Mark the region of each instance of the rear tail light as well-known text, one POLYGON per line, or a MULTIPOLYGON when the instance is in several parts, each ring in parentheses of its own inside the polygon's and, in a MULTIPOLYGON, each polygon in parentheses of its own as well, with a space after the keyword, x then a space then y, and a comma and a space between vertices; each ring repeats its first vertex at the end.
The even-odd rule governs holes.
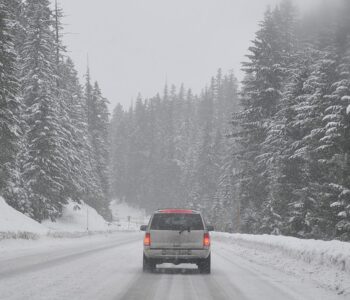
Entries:
POLYGON ((144 242, 144 246, 150 246, 151 244, 151 238, 150 233, 145 233, 144 242))
POLYGON ((203 240, 203 246, 205 247, 209 247, 210 245, 210 237, 209 233, 204 233, 203 240))

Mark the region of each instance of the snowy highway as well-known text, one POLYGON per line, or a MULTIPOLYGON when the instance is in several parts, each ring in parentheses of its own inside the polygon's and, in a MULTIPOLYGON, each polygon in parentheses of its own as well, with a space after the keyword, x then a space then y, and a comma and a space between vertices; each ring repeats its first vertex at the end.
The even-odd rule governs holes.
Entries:
POLYGON ((0 299, 52 300, 57 299, 80 299, 89 300, 104 299, 108 300, 125 299, 191 299, 280 300, 345 299, 341 297, 317 287, 307 282, 251 260, 247 257, 235 253, 230 245, 220 241, 213 240, 212 275, 203 275, 198 273, 196 266, 188 265, 180 265, 174 268, 170 265, 160 265, 154 274, 142 274, 142 233, 132 232, 67 240, 57 240, 39 244, 35 241, 29 245, 25 242, 21 249, 7 245, 5 250, 0 247, 0 299))

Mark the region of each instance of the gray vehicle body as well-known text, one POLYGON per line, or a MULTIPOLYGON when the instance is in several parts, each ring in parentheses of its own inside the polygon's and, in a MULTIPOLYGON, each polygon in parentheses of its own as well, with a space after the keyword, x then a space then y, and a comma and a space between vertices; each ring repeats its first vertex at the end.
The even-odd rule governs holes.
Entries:
POLYGON ((153 229, 152 222, 156 214, 164 214, 165 219, 167 215, 171 215, 170 211, 181 211, 179 210, 159 210, 153 214, 147 226, 142 228, 144 230, 150 235, 151 242, 149 246, 144 245, 144 256, 155 264, 165 263, 165 262, 174 264, 189 263, 199 264, 210 256, 211 251, 211 247, 203 245, 203 239, 205 234, 208 234, 210 227, 206 225, 202 216, 199 211, 191 211, 191 215, 196 215, 197 220, 200 218, 203 227, 199 229, 184 228, 179 231, 179 228, 172 230, 161 230, 153 229))

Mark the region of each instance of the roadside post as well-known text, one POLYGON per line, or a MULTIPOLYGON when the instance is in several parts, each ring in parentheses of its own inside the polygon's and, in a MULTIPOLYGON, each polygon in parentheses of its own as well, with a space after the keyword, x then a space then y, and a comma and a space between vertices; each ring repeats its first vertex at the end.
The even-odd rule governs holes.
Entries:
POLYGON ((128 229, 129 231, 130 227, 131 216, 127 216, 128 224, 128 229))

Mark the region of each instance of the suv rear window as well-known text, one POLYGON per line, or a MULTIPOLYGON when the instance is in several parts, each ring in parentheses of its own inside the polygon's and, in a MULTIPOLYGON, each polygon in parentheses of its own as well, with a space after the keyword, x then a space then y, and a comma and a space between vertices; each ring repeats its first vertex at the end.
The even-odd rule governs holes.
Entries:
POLYGON ((201 216, 198 214, 192 214, 170 213, 165 213, 161 214, 154 214, 151 225, 150 230, 186 230, 188 229, 193 230, 204 230, 203 222, 201 216))

